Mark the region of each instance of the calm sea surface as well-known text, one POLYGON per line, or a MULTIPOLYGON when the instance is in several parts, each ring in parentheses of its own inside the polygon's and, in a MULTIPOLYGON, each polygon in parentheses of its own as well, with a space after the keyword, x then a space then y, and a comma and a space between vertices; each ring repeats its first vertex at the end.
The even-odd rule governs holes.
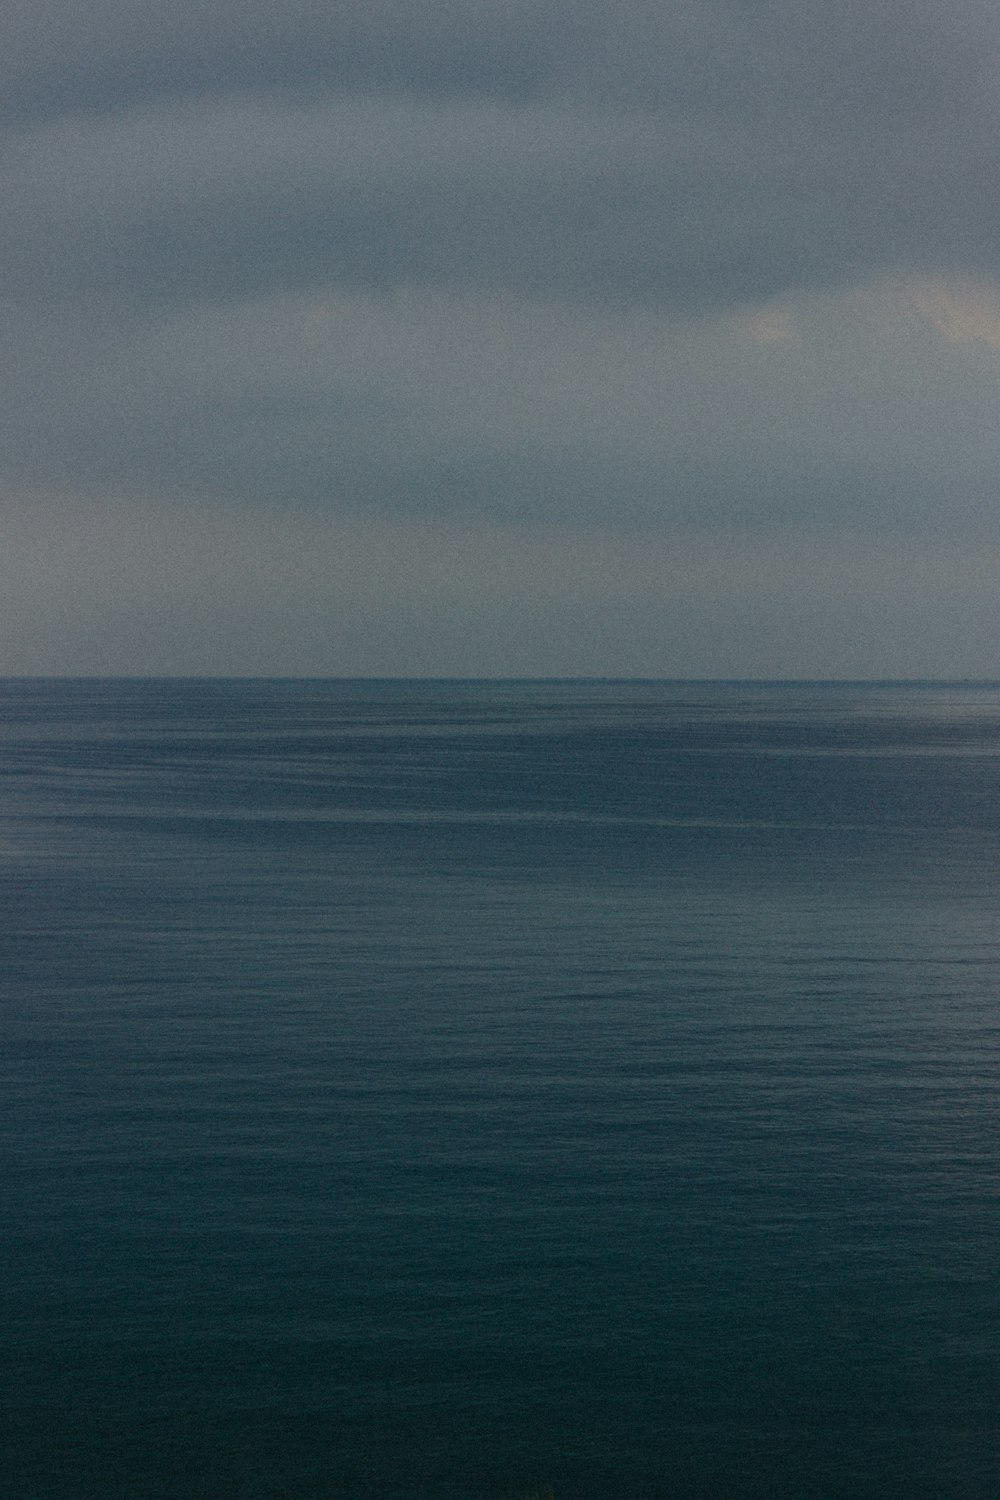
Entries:
POLYGON ((997 685, 96 681, 0 683, 0 887, 3 1497, 17 1500, 474 1500, 553 1493, 556 1500, 992 1500, 1000 1494, 998 1287, 1000 1240, 1000 689, 997 685))

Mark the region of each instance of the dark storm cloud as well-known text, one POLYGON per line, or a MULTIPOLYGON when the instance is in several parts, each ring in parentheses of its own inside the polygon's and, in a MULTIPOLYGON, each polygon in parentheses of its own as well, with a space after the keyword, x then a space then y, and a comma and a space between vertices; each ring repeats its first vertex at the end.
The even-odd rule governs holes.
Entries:
POLYGON ((834 283, 888 267, 993 267, 1000 243, 993 185, 999 136, 994 82, 997 28, 971 7, 815 5, 663 4, 589 8, 552 1, 543 5, 290 5, 275 13, 225 6, 38 6, 17 18, 4 56, 6 101, 13 131, 0 180, 6 203, 8 287, 16 293, 117 291, 134 298, 215 298, 330 281, 381 288, 411 281, 499 288, 535 295, 686 305, 765 298, 788 288, 834 283))
POLYGON ((73 7, 62 0, 38 0, 8 15, 0 80, 7 113, 29 117, 85 108, 118 108, 130 100, 248 91, 298 92, 312 88, 372 89, 516 99, 557 94, 596 104, 652 105, 665 110, 721 110, 736 117, 859 115, 904 123, 938 109, 951 110, 958 91, 977 78, 992 11, 984 6, 887 0, 875 8, 837 0, 777 0, 749 5, 743 0, 625 0, 613 7, 573 0, 509 0, 501 7, 488 0, 339 0, 335 5, 288 0, 280 6, 172 0, 159 4, 101 0, 73 7))
POLYGON ((623 303, 703 306, 765 298, 787 289, 828 284, 890 268, 931 269, 943 263, 981 272, 1000 255, 1000 218, 992 150, 970 150, 957 140, 900 136, 891 141, 803 139, 709 127, 669 128, 654 116, 576 114, 566 108, 339 98, 303 109, 239 102, 149 110, 138 115, 58 122, 12 143, 0 173, 6 212, 2 243, 8 291, 21 296, 106 293, 138 301, 212 300, 329 282, 384 289, 413 281, 623 303))

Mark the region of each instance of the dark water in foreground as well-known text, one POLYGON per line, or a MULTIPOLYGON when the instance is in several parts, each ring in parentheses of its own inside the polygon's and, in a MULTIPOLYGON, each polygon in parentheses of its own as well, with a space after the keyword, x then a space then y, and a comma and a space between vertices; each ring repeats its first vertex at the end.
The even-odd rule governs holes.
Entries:
POLYGON ((4 1407, 0 1491, 14 1500, 491 1500, 551 1488, 558 1500, 997 1500, 998 1458, 1000 688, 994 686, 25 681, 0 683, 0 809, 4 1407))

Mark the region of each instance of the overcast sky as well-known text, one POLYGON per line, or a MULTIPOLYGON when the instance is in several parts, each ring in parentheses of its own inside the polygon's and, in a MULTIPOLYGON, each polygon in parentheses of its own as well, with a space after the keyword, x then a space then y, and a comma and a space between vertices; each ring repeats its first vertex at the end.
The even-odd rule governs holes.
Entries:
POLYGON ((34 0, 9 6, 0 33, 0 256, 4 318, 0 673, 1000 677, 1000 9, 985 0, 448 0, 209 0, 34 0))

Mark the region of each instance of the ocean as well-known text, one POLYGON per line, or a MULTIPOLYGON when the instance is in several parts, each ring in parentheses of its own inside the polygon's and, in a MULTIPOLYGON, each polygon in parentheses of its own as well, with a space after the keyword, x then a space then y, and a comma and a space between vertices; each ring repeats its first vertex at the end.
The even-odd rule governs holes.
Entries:
POLYGON ((995 1500, 1000 1491, 998 1293, 1000 1230, 1000 687, 996 684, 95 680, 0 682, 0 912, 3 1404, 0 1492, 11 1500, 934 1500, 995 1500))

